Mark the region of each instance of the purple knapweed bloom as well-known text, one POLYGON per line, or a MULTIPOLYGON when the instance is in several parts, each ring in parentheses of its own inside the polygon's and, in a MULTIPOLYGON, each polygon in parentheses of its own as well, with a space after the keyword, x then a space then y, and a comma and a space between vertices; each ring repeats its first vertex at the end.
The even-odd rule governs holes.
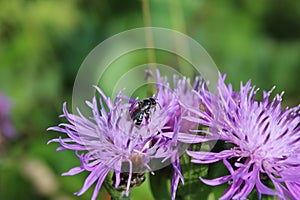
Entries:
POLYGON ((128 111, 131 105, 128 102, 123 104, 119 95, 113 103, 98 87, 97 90, 101 94, 100 108, 98 108, 96 97, 94 97, 92 102, 87 102, 87 105, 93 110, 93 115, 91 119, 85 118, 78 109, 79 115, 70 114, 66 108, 66 103, 63 107, 63 115, 60 117, 65 117, 69 123, 60 124, 59 127, 54 127, 47 129, 65 133, 69 136, 66 138, 53 139, 48 142, 59 142, 61 146, 56 150, 74 150, 82 165, 73 169, 62 175, 74 175, 86 170, 91 171, 82 188, 74 194, 81 195, 95 182, 97 182, 92 199, 96 199, 100 188, 104 180, 110 171, 114 171, 114 186, 118 188, 122 178, 121 176, 123 172, 128 173, 126 188, 126 192, 128 193, 130 186, 133 173, 143 173, 145 169, 151 170, 148 164, 151 158, 155 156, 155 151, 161 146, 159 139, 156 143, 152 143, 152 138, 157 135, 163 127, 168 118, 165 112, 158 110, 153 113, 153 117, 149 123, 144 123, 137 127, 130 117, 128 111), (127 169, 124 169, 124 163, 127 163, 127 169), (85 152, 79 155, 79 151, 85 152), (104 108, 107 107, 108 111, 104 108))
MULTIPOLYGON (((137 100, 130 102, 124 102, 125 97, 119 94, 113 103, 99 88, 96 88, 101 97, 100 102, 100 109, 95 96, 91 102, 86 102, 93 112, 93 116, 89 119, 85 117, 77 109, 78 115, 69 113, 66 108, 66 104, 64 104, 62 117, 66 118, 69 123, 63 123, 56 127, 52 127, 47 129, 65 133, 68 137, 49 140, 49 142, 58 142, 61 146, 56 150, 74 150, 77 156, 80 160, 81 165, 70 170, 62 175, 74 175, 84 171, 89 171, 90 173, 81 189, 74 194, 79 195, 83 194, 93 183, 97 182, 91 199, 96 199, 100 188, 104 180, 111 170, 113 173, 113 183, 115 188, 122 188, 126 190, 127 195, 130 188, 140 180, 143 180, 142 175, 147 170, 153 173, 150 162, 153 159, 158 159, 164 161, 170 158, 170 155, 175 155, 174 151, 178 151, 174 147, 174 139, 170 139, 163 135, 163 131, 178 107, 174 104, 162 107, 158 106, 152 110, 147 119, 144 115, 141 124, 137 125, 137 121, 133 120, 131 114, 135 112, 137 100)), ((172 131, 172 135, 178 135, 180 120, 174 120, 172 131)), ((179 162, 173 160, 170 162, 179 162)), ((167 133, 171 134, 171 130, 167 133)))
POLYGON ((9 99, 1 93, 0 94, 0 135, 3 135, 5 138, 10 139, 14 138, 16 136, 14 127, 12 126, 10 116, 10 111, 11 105, 9 99))
POLYGON ((270 100, 270 95, 273 89, 269 92, 263 92, 263 100, 260 102, 255 100, 257 90, 250 86, 250 81, 245 85, 241 84, 239 92, 234 92, 231 85, 226 86, 225 81, 225 76, 219 75, 218 90, 216 96, 206 91, 199 96, 204 109, 194 109, 194 113, 198 115, 199 118, 190 117, 189 120, 197 122, 210 128, 208 133, 212 140, 218 138, 223 141, 228 145, 232 145, 232 148, 227 148, 220 152, 201 152, 186 151, 193 158, 192 162, 196 163, 205 164, 222 161, 227 168, 230 174, 212 180, 208 180, 200 177, 201 181, 211 186, 222 184, 226 182, 230 184, 220 199, 245 199, 255 187, 260 199, 262 194, 278 196, 281 199, 300 199, 300 122, 299 107, 282 109, 281 103, 283 93, 270 100), (275 190, 268 187, 263 183, 262 177, 271 181, 274 186, 275 190))
MULTIPOLYGON (((174 172, 171 183, 171 193, 172 199, 175 199, 176 192, 180 179, 182 183, 184 183, 184 179, 181 173, 179 158, 184 152, 184 150, 188 147, 187 144, 196 143, 202 141, 202 138, 195 135, 190 134, 190 130, 194 129, 198 126, 198 122, 193 122, 185 119, 185 117, 191 116, 195 116, 194 112, 190 112, 187 108, 199 108, 200 104, 200 98, 193 92, 202 89, 203 83, 202 79, 199 76, 195 77, 194 83, 195 84, 191 85, 191 79, 184 77, 180 78, 176 75, 173 76, 173 89, 168 81, 167 77, 161 77, 159 70, 156 70, 156 76, 157 96, 157 100, 162 109, 167 109, 165 108, 171 107, 174 109, 164 129, 162 135, 170 139, 166 140, 171 140, 176 150, 171 152, 174 153, 165 156, 171 158, 171 163, 174 169, 174 172)), ((153 77, 152 71, 147 71, 148 76, 153 77)))

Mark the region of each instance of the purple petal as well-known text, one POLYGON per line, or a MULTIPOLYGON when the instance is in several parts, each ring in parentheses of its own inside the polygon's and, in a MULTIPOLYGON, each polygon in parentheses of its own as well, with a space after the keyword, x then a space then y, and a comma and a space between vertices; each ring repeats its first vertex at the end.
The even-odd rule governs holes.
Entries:
POLYGON ((77 195, 81 195, 85 192, 86 192, 89 187, 98 179, 102 180, 103 181, 102 179, 104 179, 109 171, 111 170, 105 166, 100 164, 96 167, 95 168, 89 175, 85 181, 83 187, 77 192, 73 194, 77 195))
POLYGON ((69 170, 68 172, 62 173, 62 176, 72 176, 80 173, 84 171, 85 169, 81 166, 77 167, 76 167, 69 170))
MULTIPOLYGON (((179 131, 178 136, 178 141, 189 144, 196 143, 198 143, 210 141, 216 140, 220 137, 206 136, 202 136, 196 135, 185 133, 180 133, 179 131)), ((163 132, 162 135, 169 138, 173 138, 174 132, 163 132)))
POLYGON ((245 183, 243 187, 242 188, 239 193, 234 196, 233 195, 233 199, 246 199, 246 198, 250 193, 254 187, 255 184, 252 182, 245 181, 245 183))
POLYGON ((97 197, 100 189, 102 185, 102 184, 105 179, 107 175, 110 170, 109 168, 105 168, 101 175, 100 176, 97 183, 95 188, 93 192, 92 198, 90 199, 95 200, 96 200, 97 197))
POLYGON ((172 178, 171 185, 171 199, 174 200, 175 200, 177 188, 178 186, 180 177, 178 173, 176 172, 174 172, 174 174, 172 178))
POLYGON ((300 199, 300 183, 298 182, 299 183, 293 182, 285 182, 285 183, 287 186, 290 192, 293 196, 294 199, 300 199))
POLYGON ((256 187, 259 193, 269 195, 275 195, 278 194, 271 189, 265 186, 260 180, 260 177, 258 172, 256 175, 256 187))
POLYGON ((231 157, 233 153, 231 150, 225 150, 219 153, 209 152, 200 152, 190 151, 188 150, 186 151, 188 155, 195 159, 193 162, 197 162, 202 163, 202 162, 209 163, 218 162, 216 161, 223 160, 225 158, 231 157))
POLYGON ((200 180, 204 183, 208 185, 214 186, 222 184, 227 182, 231 180, 232 178, 232 176, 230 175, 225 175, 227 176, 223 176, 215 179, 210 179, 212 180, 205 179, 201 177, 200 176, 200 180))

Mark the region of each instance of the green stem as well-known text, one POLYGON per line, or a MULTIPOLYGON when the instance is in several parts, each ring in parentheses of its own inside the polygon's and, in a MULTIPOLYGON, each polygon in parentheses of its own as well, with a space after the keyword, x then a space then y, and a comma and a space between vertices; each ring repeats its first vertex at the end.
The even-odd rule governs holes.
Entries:
POLYGON ((103 186, 104 186, 111 197, 111 200, 130 200, 130 195, 127 196, 121 192, 118 191, 113 187, 108 179, 106 179, 103 184, 103 186))

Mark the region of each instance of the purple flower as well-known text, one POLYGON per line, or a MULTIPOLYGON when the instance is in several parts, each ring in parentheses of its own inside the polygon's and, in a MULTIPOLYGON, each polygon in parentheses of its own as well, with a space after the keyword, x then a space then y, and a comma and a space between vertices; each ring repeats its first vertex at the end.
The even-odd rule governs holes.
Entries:
POLYGON ((81 195, 95 182, 97 182, 92 199, 96 199, 100 188, 108 173, 113 170, 115 174, 114 186, 118 188, 121 181, 123 172, 128 173, 128 179, 126 185, 126 192, 128 193, 130 186, 133 173, 143 173, 146 168, 151 171, 148 163, 152 157, 154 157, 157 149, 161 144, 159 140, 152 145, 152 138, 158 134, 163 127, 167 117, 165 113, 154 112, 155 116, 148 124, 143 124, 137 127, 128 114, 128 109, 132 106, 128 103, 122 103, 119 95, 113 103, 98 87, 97 90, 103 99, 100 102, 100 110, 98 107, 96 98, 94 97, 92 102, 86 102, 93 112, 93 117, 90 119, 85 118, 78 109, 79 115, 69 114, 66 108, 66 104, 63 105, 63 116, 68 120, 69 124, 63 123, 58 127, 54 127, 47 129, 65 133, 69 137, 54 139, 48 142, 58 142, 62 145, 56 150, 74 150, 82 165, 73 169, 62 175, 75 175, 85 170, 90 172, 82 188, 74 194, 81 195), (80 155, 78 151, 85 151, 80 155), (126 164, 126 169, 123 168, 126 164), (107 107, 108 111, 104 108, 107 107))
POLYGON ((10 118, 10 111, 11 105, 9 100, 7 97, 0 93, 0 136, 1 134, 5 137, 9 139, 11 139, 15 137, 16 136, 14 127, 12 126, 10 118))
POLYGON ((255 187, 260 199, 262 194, 279 196, 282 199, 300 199, 300 125, 299 107, 282 109, 281 103, 283 93, 270 100, 270 95, 273 89, 269 92, 263 92, 263 100, 260 102, 255 100, 257 90, 250 86, 250 81, 245 85, 241 84, 239 92, 234 92, 231 85, 225 86, 225 76, 220 75, 218 85, 218 91, 216 96, 205 90, 199 97, 203 105, 204 109, 189 109, 199 116, 199 118, 190 117, 189 120, 197 122, 210 128, 209 135, 211 141, 217 138, 226 142, 227 146, 232 145, 232 148, 227 148, 220 152, 200 152, 186 151, 193 158, 192 162, 202 164, 213 163, 218 161, 222 161, 228 170, 230 174, 211 180, 200 178, 204 183, 212 186, 230 182, 229 186, 220 199, 245 199, 255 187), (272 189, 263 184, 262 177, 264 177, 271 181, 274 186, 275 190, 272 189))
MULTIPOLYGON (((180 179, 182 183, 184 183, 184 179, 181 173, 179 158, 184 152, 188 146, 185 144, 195 143, 203 141, 202 137, 190 134, 190 130, 195 129, 198 125, 198 123, 185 119, 186 117, 197 116, 192 112, 191 112, 186 108, 199 108, 200 104, 200 99, 194 92, 194 90, 198 91, 203 85, 202 79, 200 77, 196 77, 193 86, 191 86, 190 79, 185 77, 181 78, 175 75, 173 77, 173 84, 174 88, 171 88, 170 84, 167 79, 167 77, 161 77, 159 70, 156 70, 157 99, 162 109, 167 109, 168 107, 172 107, 173 111, 163 130, 163 135, 171 140, 176 150, 172 152, 174 154, 166 155, 166 157, 171 157, 171 163, 174 169, 174 172, 171 183, 171 193, 172 199, 175 199, 176 192, 180 179)), ((152 71, 147 71, 148 76, 153 77, 152 71)))
MULTIPOLYGON (((63 116, 67 119, 68 123, 63 123, 56 127, 52 127, 48 129, 64 133, 68 136, 64 138, 53 139, 48 142, 58 142, 61 146, 57 148, 58 151, 65 150, 74 150, 77 156, 80 160, 81 165, 70 170, 62 175, 74 175, 84 171, 89 171, 90 173, 81 189, 74 194, 79 195, 83 194, 93 183, 97 182, 93 194, 92 199, 96 199, 100 188, 104 180, 110 171, 113 171, 113 183, 115 187, 125 189, 127 194, 132 186, 143 180, 143 174, 147 170, 153 173, 153 168, 158 166, 151 166, 150 160, 157 159, 161 162, 171 159, 177 173, 181 170, 175 168, 180 164, 173 158, 177 151, 175 139, 164 136, 164 130, 177 109, 177 105, 171 103, 162 107, 157 106, 148 113, 143 109, 147 108, 139 105, 137 100, 130 102, 124 102, 124 98, 120 93, 113 103, 99 88, 96 88, 101 97, 100 102, 100 109, 95 96, 91 102, 86 102, 93 112, 93 116, 89 119, 84 116, 77 109, 78 115, 69 113, 66 108, 66 102, 63 106, 63 116), (140 113, 142 122, 138 124, 133 115, 137 115, 137 120, 140 113), (138 109, 144 112, 134 112, 138 109)), ((172 125, 172 133, 170 130, 165 134, 173 136, 179 134, 179 129, 180 119, 176 119, 172 125)))
MULTIPOLYGON (((187 144, 196 143, 206 138, 195 135, 189 134, 194 129, 198 126, 198 123, 190 120, 189 118, 192 118, 198 116, 194 112, 194 110, 190 111, 191 108, 199 108, 201 103, 200 99, 196 93, 195 95, 195 91, 199 91, 205 89, 202 79, 200 77, 196 77, 193 86, 191 86, 190 79, 185 77, 181 78, 175 75, 173 77, 173 83, 174 87, 172 89, 169 83, 167 77, 161 77, 159 70, 156 70, 156 75, 155 79, 157 92, 157 99, 160 109, 165 110, 171 106, 173 110, 169 114, 169 118, 167 121, 166 125, 162 131, 164 136, 174 139, 174 130, 178 129, 176 132, 176 140, 187 144)), ((147 71, 148 77, 154 77, 151 71, 147 71)))
POLYGON ((199 76, 195 77, 194 85, 191 86, 191 82, 190 78, 184 77, 180 78, 176 75, 173 76, 173 82, 174 88, 171 88, 170 84, 167 79, 167 77, 161 77, 159 72, 157 69, 156 74, 157 93, 157 98, 161 106, 163 107, 171 105, 176 105, 176 111, 173 112, 174 116, 168 122, 169 127, 174 127, 174 119, 181 119, 180 128, 180 132, 188 132, 196 127, 198 124, 194 122, 189 121, 183 118, 184 117, 192 115, 194 116, 194 113, 190 112, 187 108, 198 108, 200 105, 200 100, 198 96, 194 92, 194 90, 199 91, 203 84, 202 80, 199 76))

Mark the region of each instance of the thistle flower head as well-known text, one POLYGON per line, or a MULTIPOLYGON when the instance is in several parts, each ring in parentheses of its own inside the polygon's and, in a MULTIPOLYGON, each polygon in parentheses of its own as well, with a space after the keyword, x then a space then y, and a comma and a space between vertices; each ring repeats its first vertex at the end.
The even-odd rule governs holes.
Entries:
MULTIPOLYGON (((169 80, 165 77, 161 76, 159 70, 156 70, 156 74, 155 78, 157 93, 157 100, 159 104, 163 109, 171 105, 175 108, 173 115, 168 122, 169 127, 174 127, 175 120, 181 120, 179 128, 180 133, 186 133, 195 128, 198 124, 194 122, 189 121, 185 119, 186 116, 195 115, 191 112, 185 108, 196 108, 200 106, 200 100, 198 96, 194 92, 194 90, 199 91, 203 85, 202 79, 198 76, 195 77, 194 84, 191 83, 191 79, 184 77, 180 78, 179 76, 175 75, 173 77, 173 82, 170 84, 169 80)), ((148 77, 154 77, 151 71, 147 71, 148 77)))
POLYGON ((153 171, 148 164, 151 159, 161 157, 160 153, 166 150, 157 151, 163 148, 166 144, 158 138, 154 141, 153 139, 158 136, 168 119, 168 109, 164 110, 157 109, 150 121, 137 126, 131 118, 128 111, 132 105, 129 103, 123 103, 119 95, 113 103, 98 87, 97 90, 100 94, 103 101, 100 101, 100 109, 95 96, 92 102, 86 102, 93 112, 93 116, 89 119, 85 117, 78 111, 78 115, 69 113, 66 108, 66 103, 63 107, 63 115, 60 117, 65 117, 69 123, 63 123, 56 127, 49 128, 48 130, 53 130, 67 134, 67 138, 62 138, 54 139, 48 142, 59 142, 61 146, 56 150, 74 150, 81 162, 81 166, 72 169, 62 175, 75 175, 85 170, 91 172, 81 189, 75 194, 79 195, 83 194, 96 180, 97 184, 92 199, 96 198, 99 190, 105 178, 110 171, 114 171, 115 175, 114 185, 117 189, 121 181, 120 174, 124 172, 129 173, 126 188, 127 193, 129 189, 133 173, 143 173, 147 169, 153 171), (80 151, 85 153, 79 154, 80 151))
POLYGON ((255 100, 257 90, 251 86, 250 80, 246 85, 240 84, 240 92, 234 92, 231 85, 226 86, 225 81, 225 76, 220 75, 218 85, 218 92, 216 96, 206 91, 199 96, 205 109, 201 110, 195 110, 194 112, 200 118, 189 118, 192 120, 209 127, 211 140, 218 138, 226 143, 230 148, 217 153, 211 152, 198 152, 188 151, 188 154, 193 158, 193 162, 206 164, 222 161, 229 171, 229 175, 211 180, 200 178, 204 183, 211 185, 217 185, 231 181, 230 185, 221 198, 222 199, 245 199, 255 187, 260 197, 262 194, 269 195, 274 195, 278 196, 282 199, 300 199, 300 195, 299 191, 300 187, 300 125, 299 107, 282 109, 281 103, 282 99, 282 94, 276 95, 274 99, 269 99, 273 89, 268 92, 263 91, 263 100, 259 102, 255 100), (274 186, 275 190, 272 189, 263 184, 261 177, 265 177, 271 181, 274 186))
POLYGON ((169 123, 174 116, 178 116, 177 112, 179 105, 178 103, 166 103, 162 101, 158 102, 161 106, 156 106, 154 102, 148 105, 149 101, 163 100, 163 96, 139 101, 135 100, 124 103, 124 97, 120 94, 116 97, 115 101, 111 101, 99 88, 96 88, 102 99, 98 102, 95 96, 91 102, 87 102, 93 113, 92 118, 85 118, 77 108, 78 115, 67 112, 66 103, 63 106, 63 116, 69 123, 63 123, 56 127, 52 127, 47 129, 65 133, 68 137, 53 139, 48 142, 58 142, 61 146, 56 150, 74 150, 77 156, 80 160, 81 165, 70 170, 62 175, 74 175, 84 171, 89 171, 90 173, 81 189, 74 194, 79 195, 83 194, 93 183, 97 182, 92 198, 95 199, 104 180, 110 171, 114 172, 113 179, 113 183, 116 188, 124 187, 127 193, 134 183, 133 176, 142 180, 142 175, 147 170, 151 172, 162 167, 162 163, 171 162, 174 168, 175 178, 171 184, 172 198, 175 199, 175 194, 179 178, 183 179, 180 170, 177 145, 178 141, 182 141, 191 143, 193 140, 179 132, 180 122, 180 118, 175 118, 171 125, 169 123), (150 162, 156 159, 160 162, 150 162), (126 182, 126 186, 122 185, 126 182))

